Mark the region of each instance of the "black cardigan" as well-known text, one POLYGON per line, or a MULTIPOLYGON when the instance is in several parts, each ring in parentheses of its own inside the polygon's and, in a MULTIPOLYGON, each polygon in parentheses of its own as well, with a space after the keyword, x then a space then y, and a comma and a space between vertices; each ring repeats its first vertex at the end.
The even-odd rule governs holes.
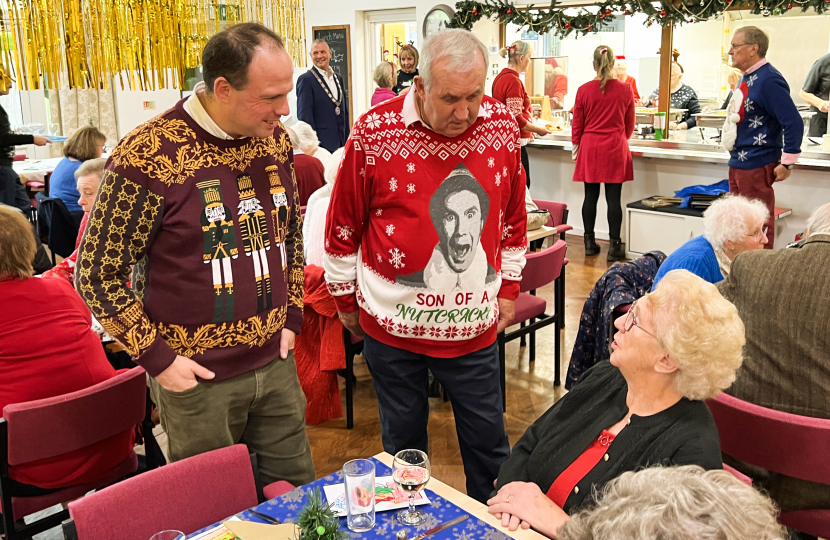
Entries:
MULTIPOLYGON (((535 482, 545 494, 556 478, 582 454, 601 432, 621 420, 629 412, 626 404, 627 384, 619 370, 608 362, 601 362, 586 372, 577 385, 530 426, 513 449, 510 457, 501 467, 498 478, 497 489, 513 481, 535 482)), ((718 433, 712 417, 705 403, 684 398, 670 408, 649 417, 631 416, 630 423, 616 437, 607 450, 608 460, 602 460, 577 484, 578 492, 572 491, 563 509, 570 514, 578 510, 584 501, 591 499, 592 486, 598 488, 623 473, 656 464, 699 465, 706 469, 721 469, 722 465, 718 433)))
POLYGON ((21 145, 32 144, 35 138, 31 135, 14 134, 11 130, 9 119, 5 110, 0 105, 0 166, 9 166, 13 163, 15 151, 15 145, 21 145))

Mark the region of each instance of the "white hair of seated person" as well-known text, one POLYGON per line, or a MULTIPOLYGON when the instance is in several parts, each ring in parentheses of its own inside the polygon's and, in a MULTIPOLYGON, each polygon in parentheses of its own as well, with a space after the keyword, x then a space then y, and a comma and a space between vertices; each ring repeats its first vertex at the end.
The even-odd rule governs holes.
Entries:
POLYGON ((307 155, 314 155, 320 144, 319 140, 315 131, 308 123, 301 121, 296 121, 289 129, 289 137, 294 147, 299 148, 301 152, 307 155))
POLYGON ((428 38, 420 52, 419 73, 426 91, 429 91, 433 83, 432 65, 440 59, 448 61, 445 68, 449 73, 469 73, 473 68, 470 63, 475 57, 475 52, 479 51, 486 71, 488 67, 489 55, 487 48, 472 32, 462 29, 447 29, 428 38))
POLYGON ((737 242, 746 236, 752 234, 753 230, 767 221, 769 214, 767 207, 760 201, 737 195, 727 195, 715 200, 704 213, 704 236, 716 250, 723 250, 727 242, 737 242))
POLYGON ((325 179, 328 184, 334 184, 337 176, 344 152, 344 148, 339 148, 330 156, 324 164, 325 167, 324 172, 325 179))
POLYGON ((707 471, 696 465, 671 467, 653 467, 634 472, 626 472, 605 485, 596 496, 596 503, 573 515, 568 522, 559 529, 557 537, 561 540, 780 540, 787 538, 786 531, 776 520, 777 510, 769 498, 724 470, 707 471))
POLYGON ((341 162, 344 149, 340 148, 333 153, 325 163, 325 176, 327 184, 313 193, 308 199, 305 217, 303 224, 304 252, 306 263, 322 266, 325 252, 325 232, 326 220, 333 187, 341 162))
POLYGON ((830 202, 814 209, 807 221, 807 225, 806 229, 805 238, 808 238, 813 235, 818 234, 830 234, 830 202))

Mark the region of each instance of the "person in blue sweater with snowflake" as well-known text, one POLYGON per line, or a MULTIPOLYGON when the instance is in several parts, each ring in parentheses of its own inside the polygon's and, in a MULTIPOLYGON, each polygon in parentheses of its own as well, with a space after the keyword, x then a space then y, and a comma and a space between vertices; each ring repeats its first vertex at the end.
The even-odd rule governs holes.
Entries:
POLYGON ((729 53, 732 58, 732 65, 743 73, 729 105, 723 135, 723 145, 730 152, 729 169, 729 180, 730 192, 763 201, 769 210, 769 216, 766 223, 768 230, 766 248, 772 249, 774 244, 774 183, 785 180, 789 177, 801 151, 804 128, 802 120, 790 95, 789 86, 780 72, 767 62, 765 57, 769 46, 769 38, 762 30, 753 26, 747 26, 737 30, 732 38, 729 53))

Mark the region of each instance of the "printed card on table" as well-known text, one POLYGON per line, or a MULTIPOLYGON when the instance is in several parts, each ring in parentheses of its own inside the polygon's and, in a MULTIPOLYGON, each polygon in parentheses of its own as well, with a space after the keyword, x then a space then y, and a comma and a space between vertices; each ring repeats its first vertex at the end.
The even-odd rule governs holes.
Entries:
MULTIPOLYGON (((409 503, 409 495, 400 490, 394 481, 392 476, 384 476, 375 478, 375 512, 381 512, 389 510, 408 508, 409 503)), ((347 516, 344 483, 323 486, 327 502, 332 505, 332 509, 337 517, 347 516)), ((414 505, 426 505, 431 504, 424 490, 414 495, 414 505)))

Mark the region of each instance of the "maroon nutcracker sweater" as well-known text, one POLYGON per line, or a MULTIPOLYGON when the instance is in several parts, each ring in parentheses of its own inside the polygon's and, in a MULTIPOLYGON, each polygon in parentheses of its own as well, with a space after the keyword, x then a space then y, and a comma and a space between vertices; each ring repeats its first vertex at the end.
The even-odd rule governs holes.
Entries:
POLYGON ((173 362, 177 354, 189 357, 214 372, 218 381, 262 367, 278 357, 280 336, 283 326, 299 334, 302 321, 303 291, 303 251, 298 197, 290 142, 282 125, 268 138, 219 139, 202 129, 183 108, 184 99, 173 108, 129 133, 113 151, 81 246, 76 269, 77 287, 93 314, 151 376, 157 376, 173 362), (133 290, 126 285, 133 271, 133 290))

